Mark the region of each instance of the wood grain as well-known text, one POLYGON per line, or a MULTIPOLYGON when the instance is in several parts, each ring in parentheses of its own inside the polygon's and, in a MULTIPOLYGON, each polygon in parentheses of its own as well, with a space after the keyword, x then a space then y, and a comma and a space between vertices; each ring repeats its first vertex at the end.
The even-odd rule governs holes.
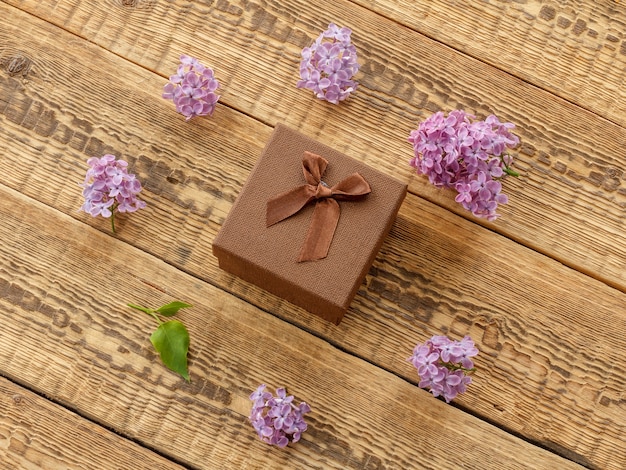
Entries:
MULTIPOLYGON (((406 140, 410 130, 434 111, 462 107, 484 118, 489 112, 516 123, 523 143, 516 155, 521 178, 504 182, 511 202, 500 210, 504 217, 494 223, 479 222, 502 234, 623 291, 626 291, 626 253, 624 213, 626 206, 626 163, 623 154, 626 130, 526 82, 454 50, 347 1, 327 3, 298 1, 284 2, 233 1, 207 2, 141 2, 134 8, 114 2, 95 4, 78 0, 54 2, 54 9, 47 1, 12 1, 14 4, 149 69, 165 77, 172 73, 181 52, 192 54, 214 67, 223 87, 223 103, 268 124, 281 121, 363 161, 409 182, 411 191, 465 217, 471 217, 454 202, 452 192, 435 190, 423 177, 415 177, 407 164, 412 152, 406 140), (357 78, 361 84, 358 94, 338 107, 317 101, 309 93, 295 88, 300 51, 331 21, 352 26, 362 68, 357 78)), ((34 45, 33 63, 39 61, 44 75, 59 54, 34 45)), ((159 119, 177 122, 165 106, 159 119)), ((153 100, 159 100, 156 85, 153 100)))
MULTIPOLYGON (((623 330, 624 295, 413 196, 408 198, 397 223, 345 322, 338 330, 218 270, 210 251, 211 242, 271 129, 223 106, 215 118, 184 126, 181 120, 157 119, 168 112, 168 105, 157 100, 160 78, 86 44, 65 61, 43 46, 43 51, 58 60, 49 60, 51 85, 39 84, 35 73, 26 85, 11 76, 2 83, 5 100, 2 141, 8 143, 2 162, 9 170, 5 184, 107 232, 108 224, 76 213, 81 198, 74 182, 81 181, 86 157, 109 150, 129 159, 146 185, 149 208, 119 222, 119 236, 175 266, 295 322, 364 358, 413 381, 416 375, 403 360, 417 341, 439 331, 483 337, 481 347, 489 358, 477 376, 474 392, 459 402, 475 412, 581 462, 612 462, 619 454, 619 438, 625 417, 620 392, 624 387, 618 356, 625 348, 620 335, 615 345, 614 332, 623 330), (102 86, 115 80, 129 87, 122 96, 78 106, 64 100, 73 90, 89 90, 92 96, 105 96, 108 89, 102 86), (132 128, 127 127, 123 109, 141 109, 132 128), (595 348, 581 364, 571 360, 591 342, 595 348), (81 65, 96 61, 102 64, 97 79, 81 65), (548 285, 535 275, 539 268, 547 279, 563 279, 563 285, 548 285), (580 421, 590 423, 581 440, 580 421), (558 434, 550 422, 559 415, 558 434), (608 435, 599 436, 598 430, 607 428, 608 435), (208 144, 204 137, 209 131, 213 137, 208 144), (575 402, 579 412, 569 412, 575 402), (99 117, 106 116, 106 127, 99 117)), ((157 285, 144 274, 143 279, 168 292, 169 281, 157 285)))
MULTIPOLYGON (((184 124, 158 96, 163 79, 70 35, 8 9, 8 30, 1 43, 14 55, 0 77, 0 146, 5 150, 0 159, 6 171, 5 184, 75 218, 109 231, 106 222, 75 213, 81 198, 76 186, 84 174, 84 159, 108 150, 129 159, 146 185, 149 208, 121 221, 119 237, 187 272, 223 288, 316 333, 330 342, 414 382, 415 374, 404 361, 414 343, 438 331, 482 337, 481 349, 488 354, 471 393, 461 399, 460 405, 584 464, 609 468, 620 463, 620 438, 624 430, 623 371, 619 358, 624 351, 624 295, 413 196, 408 199, 397 224, 344 323, 337 330, 278 300, 217 270, 209 245, 271 130, 268 126, 221 105, 213 119, 184 124), (62 55, 48 37, 71 45, 62 55), (560 279, 561 285, 546 285, 546 279, 560 279), (17 50, 32 63, 18 60, 17 50), (98 75, 89 70, 98 63, 98 75)), ((581 241, 580 251, 605 236, 587 227, 577 227, 579 235, 594 235, 581 241)), ((572 246, 566 235, 550 240, 556 252, 572 246)), ((157 284, 144 274, 142 280, 168 292, 170 280, 157 284)), ((383 169, 388 165, 375 155, 367 162, 383 169)), ((620 232, 616 232, 614 248, 619 264, 620 232)), ((549 225, 553 212, 533 222, 549 225)), ((562 195, 561 186, 551 189, 553 196, 562 195)))
POLYGON ((464 2, 445 0, 433 0, 418 2, 407 0, 354 0, 354 2, 456 49, 518 77, 622 126, 626 125, 626 8, 620 0, 575 1, 528 0, 521 2, 501 1, 479 2, 464 2))
POLYGON ((339 349, 143 252, 0 185, 0 237, 7 242, 0 247, 0 306, 11 320, 0 332, 0 361, 3 375, 19 375, 28 387, 48 394, 61 403, 69 403, 80 413, 194 468, 271 468, 404 469, 413 467, 418 459, 425 469, 455 468, 460 460, 477 469, 582 468, 436 399, 410 383, 339 349), (310 427, 299 444, 276 452, 260 441, 246 420, 251 406, 247 396, 262 381, 273 387, 287 385, 298 401, 305 400, 311 404, 310 427), (163 368, 152 350, 148 338, 155 322, 149 317, 124 306, 128 299, 144 305, 160 304, 173 298, 186 300, 194 306, 179 315, 193 336, 190 355, 191 384, 163 368), (153 286, 167 286, 166 294, 153 286))
MULTIPOLYGON (((0 377, 0 460, 2 468, 9 469, 37 470, 101 469, 181 469, 184 468, 135 443, 84 419, 77 415, 11 382, 4 377, 0 377)), ((15 338, 14 342, 20 342, 19 338, 15 338)))
MULTIPOLYGON (((149 208, 120 221, 119 237, 181 269, 244 298, 267 311, 273 312, 380 366, 415 381, 414 371, 396 356, 399 349, 409 352, 416 342, 442 330, 458 336, 470 332, 482 341, 481 347, 490 358, 474 388, 478 395, 463 397, 460 403, 474 412, 580 462, 620 462, 619 437, 625 422, 620 392, 624 387, 618 354, 624 347, 623 294, 411 195, 408 200, 365 285, 340 328, 332 327, 218 270, 209 245, 272 129, 221 105, 213 120, 198 120, 186 125, 178 116, 167 120, 168 104, 149 97, 158 95, 162 79, 92 46, 83 46, 79 53, 65 47, 72 60, 50 60, 49 80, 38 80, 35 67, 27 84, 9 76, 0 87, 4 99, 2 140, 6 146, 2 162, 7 170, 6 184, 57 209, 107 231, 108 223, 75 213, 81 199, 75 183, 82 179, 86 157, 109 150, 128 158, 146 185, 149 208), (79 106, 64 98, 76 90, 89 89, 91 100, 82 100, 79 106), (130 127, 118 111, 127 107, 137 111, 135 125, 130 127), (101 62, 98 80, 79 65, 101 62), (123 95, 113 94, 102 83, 117 82, 127 90, 123 95), (582 439, 579 422, 592 423, 582 439), (582 361, 572 360, 591 347, 582 361), (562 284, 551 285, 548 279, 563 279, 562 284), (565 422, 553 423, 554 416, 564 416, 565 422)), ((24 47, 31 44, 33 56, 56 58, 54 47, 20 38, 24 47)), ((33 23, 30 30, 63 42, 64 35, 33 23)))

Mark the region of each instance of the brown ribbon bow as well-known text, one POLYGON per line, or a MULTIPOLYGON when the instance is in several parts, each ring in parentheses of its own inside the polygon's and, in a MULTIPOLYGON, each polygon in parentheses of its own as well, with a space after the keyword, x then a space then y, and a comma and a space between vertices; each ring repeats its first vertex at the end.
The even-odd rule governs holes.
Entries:
POLYGON ((322 259, 326 257, 340 216, 340 208, 337 200, 359 200, 371 192, 371 188, 365 179, 358 173, 354 173, 332 187, 328 187, 321 179, 328 164, 327 160, 320 156, 309 152, 304 152, 302 163, 304 176, 307 183, 278 195, 268 201, 266 211, 266 226, 269 227, 297 213, 306 205, 316 199, 316 203, 310 225, 297 261, 301 262, 322 259))

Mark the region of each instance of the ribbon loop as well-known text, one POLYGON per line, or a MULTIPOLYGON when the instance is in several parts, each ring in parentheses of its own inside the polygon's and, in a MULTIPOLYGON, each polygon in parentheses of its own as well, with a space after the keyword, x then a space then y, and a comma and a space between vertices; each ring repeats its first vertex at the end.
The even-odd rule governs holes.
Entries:
POLYGON ((360 200, 372 191, 365 179, 358 173, 354 173, 330 188, 321 180, 328 164, 327 160, 320 156, 309 152, 304 152, 302 164, 304 177, 307 184, 302 185, 280 194, 269 200, 266 207, 266 226, 269 227, 295 214, 312 201, 316 201, 314 212, 301 250, 297 262, 309 261, 322 259, 326 257, 340 217, 340 208, 337 200, 360 200))

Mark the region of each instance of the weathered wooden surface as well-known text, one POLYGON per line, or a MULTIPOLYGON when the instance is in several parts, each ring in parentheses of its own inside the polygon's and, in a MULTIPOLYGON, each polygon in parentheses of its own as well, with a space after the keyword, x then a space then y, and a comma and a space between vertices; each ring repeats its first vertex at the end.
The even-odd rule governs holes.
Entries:
POLYGON ((58 406, 28 390, 20 387, 0 376, 0 411, 2 415, 0 422, 0 466, 5 469, 23 469, 44 470, 76 468, 93 468, 172 469, 182 469, 183 467, 133 442, 105 429, 100 425, 92 423, 60 406, 58 406))
POLYGON ((407 163, 412 151, 405 139, 418 122, 436 110, 462 107, 483 117, 494 111, 502 120, 515 121, 523 143, 518 152, 519 181, 507 181, 505 186, 514 204, 502 207, 503 220, 487 225, 503 234, 626 292, 626 245, 623 240, 626 191, 622 153, 626 130, 528 83, 453 50, 345 0, 328 4, 293 0, 288 4, 257 2, 138 2, 135 7, 76 1, 58 2, 52 11, 45 2, 27 1, 15 2, 26 9, 162 75, 172 74, 181 51, 198 56, 214 67, 224 86, 222 102, 271 125, 279 120, 410 182, 410 190, 451 210, 459 211, 452 197, 429 186, 425 178, 414 178, 407 163), (357 95, 341 107, 315 101, 310 93, 295 88, 300 51, 331 21, 352 26, 362 67, 358 77, 361 87, 357 95))
MULTIPOLYGON (((578 468, 575 464, 528 443, 429 396, 406 381, 349 354, 217 288, 184 273, 158 259, 0 185, 0 237, 6 241, 1 253, 0 306, 14 321, 0 332, 0 356, 10 359, 2 368, 9 377, 18 376, 37 392, 49 394, 62 403, 69 403, 80 413, 196 468, 314 468, 410 468, 418 457, 428 468, 451 468, 461 459, 479 468, 560 468, 578 468), (311 405, 310 427, 299 446, 273 453, 250 432, 246 419, 250 409, 249 394, 261 381, 276 386, 288 384, 291 392, 311 405), (192 334, 191 385, 164 369, 154 358, 148 338, 154 320, 125 306, 124 298, 141 304, 164 303, 172 296, 195 305, 180 316, 192 334), (23 255, 10 261, 11 247, 23 255)), ((396 360, 402 362, 406 354, 398 349, 396 360)))
MULTIPOLYGON (((217 377, 210 363, 213 333, 192 333, 199 347, 191 368, 211 397, 236 394, 235 406, 210 408, 211 431, 229 441, 212 454, 190 453, 183 442, 167 442, 179 429, 165 409, 178 394, 179 382, 160 388, 167 375, 147 346, 146 319, 134 319, 130 332, 121 326, 122 311, 108 323, 104 314, 116 305, 112 291, 95 295, 79 262, 96 255, 92 270, 105 265, 121 285, 138 282, 121 296, 143 292, 145 302, 159 304, 153 297, 199 296, 195 289, 210 292, 215 304, 200 300, 207 309, 236 317, 243 311, 289 333, 263 332, 274 346, 301 331, 272 317, 277 316, 323 339, 302 336, 302 349, 293 351, 294 365, 308 359, 307 350, 334 345, 349 354, 337 358, 338 363, 370 363, 382 381, 404 384, 402 399, 421 414, 440 404, 403 379, 416 383, 415 371, 404 360, 415 343, 435 333, 472 334, 483 353, 471 392, 456 401, 464 410, 589 468, 618 468, 626 458, 623 443, 626 419, 623 400, 625 335, 623 187, 624 157, 616 150, 624 143, 624 129, 501 72, 353 6, 350 15, 334 9, 333 14, 355 28, 355 38, 367 41, 361 91, 349 102, 334 108, 315 102, 303 91, 292 88, 299 49, 323 27, 313 6, 290 2, 289 8, 248 2, 239 6, 143 2, 94 5, 83 2, 25 2, 17 6, 65 28, 68 32, 0 2, 0 161, 8 202, 19 206, 12 218, 27 218, 32 204, 35 216, 49 221, 14 233, 20 223, 7 227, 3 300, 9 310, 33 312, 47 303, 30 344, 51 343, 61 335, 49 323, 72 335, 66 351, 45 350, 35 374, 28 373, 28 386, 44 394, 58 393, 61 401, 85 415, 193 467, 204 467, 217 460, 235 468, 262 466, 286 457, 259 446, 245 421, 247 387, 238 376, 254 370, 260 380, 280 380, 288 372, 293 383, 303 380, 302 372, 287 365, 280 375, 263 361, 232 366, 223 358, 217 377), (209 251, 211 242, 265 142, 273 121, 282 120, 381 169, 410 180, 413 192, 436 203, 411 195, 344 322, 336 328, 220 271, 209 251), (500 220, 486 229, 447 210, 454 209, 451 195, 434 191, 406 169, 408 130, 438 106, 448 109, 450 95, 465 108, 483 109, 483 99, 521 125, 523 179, 506 182, 512 201, 500 220), (107 223, 77 212, 86 158, 107 151, 127 158, 146 187, 147 209, 120 220, 119 241, 109 237, 107 223), (165 76, 174 68, 179 48, 205 58, 221 72, 224 97, 213 118, 185 123, 159 95, 165 76), (93 411, 93 402, 75 397, 74 384, 60 370, 72 360, 82 382, 113 373, 135 375, 132 385, 120 381, 121 397, 104 389, 108 409, 93 411), (404 70, 403 78, 384 75, 400 67, 406 44, 419 51, 416 68, 429 64, 432 82, 421 82, 404 70), (128 412, 131 395, 153 403, 143 388, 156 385, 156 396, 166 404, 146 412, 146 423, 128 424, 148 406, 128 412), (242 457, 227 450, 233 439, 245 439, 242 449, 255 442, 260 455, 242 457), (68 311, 82 308, 90 326, 73 328, 68 311), (36 240, 46 241, 31 263, 17 262, 36 240), (420 104, 405 96, 402 85, 408 83, 427 98, 420 104), (57 294, 34 297, 19 288, 42 289, 51 282, 57 294), (194 40, 200 16, 214 34, 194 40), (618 176, 597 186, 601 163, 618 176), (58 265, 75 274, 70 292, 62 290, 66 276, 58 265), (104 256, 110 246, 123 246, 128 255, 104 256), (121 350, 105 345, 110 336, 122 342, 121 350), (384 50, 389 63, 374 73, 384 50), (266 76, 287 85, 269 87, 266 76), (397 42, 376 43, 395 34, 397 42), (163 414, 169 421, 156 432, 163 414), (46 359, 59 365, 50 371, 46 359), (72 345, 81 355, 72 358, 72 345), (19 241, 28 233, 31 243, 19 241), (181 287, 184 277, 192 286, 181 287)), ((360 453, 372 445, 367 439, 353 441, 356 415, 349 408, 337 434, 312 434, 307 450, 295 446, 283 464, 338 467, 400 467, 409 454, 360 453), (336 437, 350 449, 331 450, 319 461, 318 439, 327 444, 336 437)), ((531 446, 527 458, 510 464, 555 468, 550 454, 531 446)), ((320 398, 322 428, 335 426, 322 415, 337 414, 341 399, 320 398)), ((425 452, 435 469, 450 466, 442 452, 451 440, 425 452)), ((493 430, 472 418, 469 439, 492 439, 493 430)), ((427 416, 442 426, 468 418, 463 411, 440 408, 454 417, 427 416)), ((464 465, 485 468, 479 451, 463 455, 464 465)), ((25 380, 20 369, 7 366, 0 373, 25 380)), ((251 342, 249 327, 230 333, 251 342)), ((196 407, 192 419, 201 422, 207 410, 196 407)), ((189 316, 203 329, 205 313, 189 316)), ((236 346, 218 353, 228 356, 241 354, 236 346)), ((12 335, 24 330, 18 316, 12 335)), ((313 388, 305 388, 300 397, 307 400, 313 388)), ((212 328, 225 328, 221 315, 212 328)), ((519 451, 503 443, 503 453, 519 451)), ((509 439, 501 430, 495 439, 509 439)))
POLYGON ((489 63, 518 77, 622 126, 626 125, 626 7, 622 0, 576 1, 531 0, 515 1, 498 0, 474 2, 443 0, 416 1, 410 0, 354 0, 358 4, 381 13, 398 22, 476 58, 489 63))

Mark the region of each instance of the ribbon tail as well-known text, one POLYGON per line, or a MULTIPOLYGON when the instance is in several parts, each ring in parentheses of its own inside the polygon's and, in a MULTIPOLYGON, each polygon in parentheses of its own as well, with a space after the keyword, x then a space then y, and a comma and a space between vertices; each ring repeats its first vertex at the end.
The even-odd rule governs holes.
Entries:
POLYGON ((316 203, 311 221, 297 261, 299 262, 319 260, 327 256, 340 216, 340 208, 338 203, 334 199, 328 198, 320 200, 316 203))

